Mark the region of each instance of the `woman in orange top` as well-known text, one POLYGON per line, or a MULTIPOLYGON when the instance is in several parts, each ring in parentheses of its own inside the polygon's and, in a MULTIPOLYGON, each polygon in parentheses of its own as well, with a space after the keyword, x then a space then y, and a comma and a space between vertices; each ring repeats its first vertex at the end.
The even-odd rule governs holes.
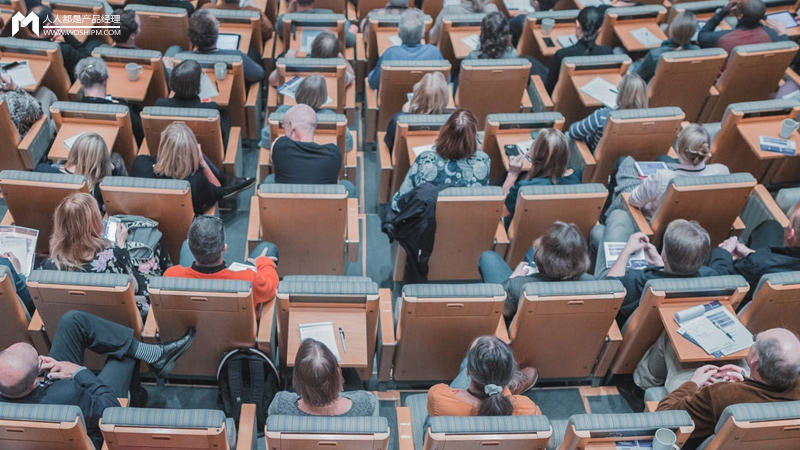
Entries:
POLYGON ((539 376, 534 368, 527 368, 517 371, 517 366, 510 348, 506 343, 494 336, 481 336, 474 341, 462 366, 470 380, 468 389, 456 389, 461 373, 451 387, 441 383, 429 389, 427 407, 429 416, 496 416, 519 415, 541 415, 539 408, 527 397, 520 394, 532 388, 539 376))

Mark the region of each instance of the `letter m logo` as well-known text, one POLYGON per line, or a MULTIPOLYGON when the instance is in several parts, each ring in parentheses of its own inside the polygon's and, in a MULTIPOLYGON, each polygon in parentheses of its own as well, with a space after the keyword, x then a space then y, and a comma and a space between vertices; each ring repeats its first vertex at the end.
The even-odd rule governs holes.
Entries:
POLYGON ((40 25, 38 16, 34 12, 29 13, 27 17, 23 16, 20 12, 16 12, 12 18, 12 36, 14 36, 19 32, 20 26, 24 27, 32 23, 32 30, 38 37, 39 33, 40 25))

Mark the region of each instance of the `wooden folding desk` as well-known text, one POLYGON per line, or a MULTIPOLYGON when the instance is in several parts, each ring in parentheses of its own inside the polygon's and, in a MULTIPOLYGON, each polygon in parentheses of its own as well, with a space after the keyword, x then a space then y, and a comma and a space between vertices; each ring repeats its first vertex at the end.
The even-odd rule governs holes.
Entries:
POLYGON ((221 107, 229 107, 230 102, 234 76, 231 70, 229 69, 224 80, 219 80, 216 76, 213 68, 204 69, 204 71, 219 92, 218 96, 208 99, 210 101, 216 102, 221 107))
POLYGON ((288 368, 294 366, 296 355, 301 342, 299 328, 301 324, 324 322, 332 322, 334 336, 340 358, 339 363, 340 367, 363 368, 368 367, 368 358, 366 328, 366 312, 362 309, 343 310, 342 308, 310 308, 292 308, 289 312, 288 338, 286 359, 288 368), (339 331, 340 327, 344 331, 346 351, 344 351, 339 331))
POLYGON ((551 59, 557 51, 564 47, 556 40, 560 36, 564 36, 575 35, 575 26, 572 24, 556 24, 551 31, 549 35, 542 35, 541 25, 537 23, 533 30, 533 35, 537 45, 542 54, 544 64, 549 65, 551 59), (544 39, 549 37, 552 41, 552 46, 548 46, 544 39))
MULTIPOLYGON (((764 164, 763 170, 759 170, 758 173, 753 173, 753 176, 758 179, 761 184, 768 184, 772 182, 773 172, 780 168, 781 165, 791 163, 795 164, 800 163, 800 156, 789 156, 778 153, 763 151, 760 149, 759 136, 766 136, 780 138, 780 129, 782 124, 782 120, 763 120, 754 121, 751 120, 737 124, 737 130, 740 136, 746 143, 757 159, 764 164)), ((795 142, 796 148, 800 153, 800 133, 796 131, 792 133, 789 139, 795 142)))
MULTIPOLYGON (((659 314, 663 324, 677 356, 680 362, 685 363, 689 363, 738 360, 746 358, 749 349, 745 349, 735 353, 717 358, 708 354, 700 347, 679 334, 677 330, 681 327, 675 320, 675 313, 697 305, 697 303, 664 303, 659 308, 659 314)), ((721 301, 724 307, 727 308, 735 317, 736 313, 727 301, 721 301)))
MULTIPOLYGON (((530 130, 521 130, 511 133, 499 133, 495 136, 501 159, 504 167, 507 172, 509 169, 509 158, 505 152, 505 145, 516 145, 517 143, 529 141, 531 140, 531 134, 530 130)), ((531 169, 531 164, 526 157, 523 161, 522 172, 526 172, 531 169)), ((521 154, 524 154, 522 149, 520 149, 521 154)))
POLYGON ((453 48, 453 53, 458 60, 463 60, 473 49, 461 40, 472 35, 480 36, 480 28, 470 27, 463 28, 457 27, 455 28, 451 28, 449 32, 451 41, 453 48))
POLYGON ((92 123, 84 121, 80 122, 67 122, 62 125, 57 134, 48 154, 48 157, 53 160, 65 161, 68 157, 69 151, 64 144, 65 140, 85 132, 93 132, 99 134, 103 139, 108 147, 109 151, 113 151, 116 140, 119 130, 116 124, 102 123, 92 123))
MULTIPOLYGON (((147 65, 140 65, 143 69, 139 74, 139 78, 135 81, 129 81, 125 67, 125 63, 117 62, 107 62, 109 81, 107 88, 107 93, 113 97, 123 99, 135 103, 142 104, 147 95, 153 75, 153 68, 147 65)), ((81 87, 81 81, 77 80, 71 87, 69 92, 71 100, 77 100, 79 91, 81 87)))
POLYGON ((46 57, 35 55, 26 55, 27 57, 9 52, 7 52, 0 57, 0 64, 4 65, 16 61, 27 61, 29 67, 36 82, 33 84, 26 86, 21 86, 26 92, 33 93, 41 86, 42 81, 50 67, 50 62, 46 57))
POLYGON ((428 146, 435 143, 436 136, 429 136, 412 136, 407 139, 407 146, 409 162, 409 166, 414 163, 417 157, 413 149, 416 147, 424 146, 428 146))
POLYGON ((621 42, 627 53, 645 53, 651 49, 659 47, 662 41, 666 40, 667 37, 656 22, 652 21, 623 21, 617 23, 614 27, 615 34, 621 42), (646 46, 631 34, 631 32, 641 28, 646 28, 651 35, 659 41, 650 46, 646 46))
POLYGON ((604 106, 600 101, 582 91, 581 88, 582 87, 598 77, 602 78, 615 86, 619 84, 623 76, 616 72, 614 73, 576 73, 571 76, 572 81, 584 108, 596 109, 604 106))

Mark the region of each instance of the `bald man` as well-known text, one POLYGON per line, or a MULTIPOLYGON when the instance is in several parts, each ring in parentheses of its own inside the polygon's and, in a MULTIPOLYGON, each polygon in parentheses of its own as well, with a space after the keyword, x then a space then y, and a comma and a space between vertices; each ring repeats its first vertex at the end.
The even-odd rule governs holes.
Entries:
POLYGON ((132 329, 83 312, 71 311, 60 318, 49 356, 40 356, 32 346, 26 343, 16 343, 0 353, 0 396, 3 402, 35 404, 52 404, 75 405, 81 408, 84 416, 88 434, 97 449, 101 448, 103 439, 97 423, 106 407, 119 406, 117 398, 126 396, 137 360, 146 361, 157 378, 164 378, 169 374, 177 360, 191 345, 195 333, 193 329, 177 340, 160 344, 146 344, 134 340, 132 329), (86 348, 108 357, 105 366, 97 377, 82 365, 86 348), (39 375, 44 375, 43 383, 36 380, 39 375))
POLYGON ((283 123, 284 135, 273 142, 271 154, 274 176, 274 182, 289 184, 338 184, 342 161, 342 150, 334 144, 318 144, 314 142, 317 120, 316 112, 306 104, 297 104, 284 114, 283 123))
POLYGON ((754 344, 750 347, 746 360, 751 374, 746 378, 737 366, 729 365, 721 367, 706 365, 697 369, 691 379, 660 401, 657 411, 674 410, 687 410, 696 426, 690 438, 699 440, 704 439, 714 433, 714 427, 727 406, 740 403, 778 402, 800 400, 800 383, 798 383, 798 370, 800 366, 800 340, 791 332, 782 328, 775 328, 757 334, 754 344))

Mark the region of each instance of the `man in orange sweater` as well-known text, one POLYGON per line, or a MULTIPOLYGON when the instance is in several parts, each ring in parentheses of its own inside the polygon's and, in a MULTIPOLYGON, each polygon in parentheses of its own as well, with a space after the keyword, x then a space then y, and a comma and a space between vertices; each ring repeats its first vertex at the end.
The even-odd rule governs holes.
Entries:
POLYGON ((276 270, 276 265, 278 258, 278 249, 273 243, 263 242, 254 249, 247 261, 253 265, 255 270, 246 269, 235 271, 227 268, 223 255, 227 248, 225 241, 225 232, 222 220, 217 217, 204 215, 196 217, 188 232, 188 237, 181 252, 181 266, 176 265, 166 270, 164 276, 169 277, 207 279, 242 280, 250 282, 253 287, 253 296, 256 315, 260 317, 260 305, 273 300, 276 294, 279 279, 276 270), (187 244, 193 260, 187 252, 187 244), (183 266, 191 263, 190 267, 183 266))

